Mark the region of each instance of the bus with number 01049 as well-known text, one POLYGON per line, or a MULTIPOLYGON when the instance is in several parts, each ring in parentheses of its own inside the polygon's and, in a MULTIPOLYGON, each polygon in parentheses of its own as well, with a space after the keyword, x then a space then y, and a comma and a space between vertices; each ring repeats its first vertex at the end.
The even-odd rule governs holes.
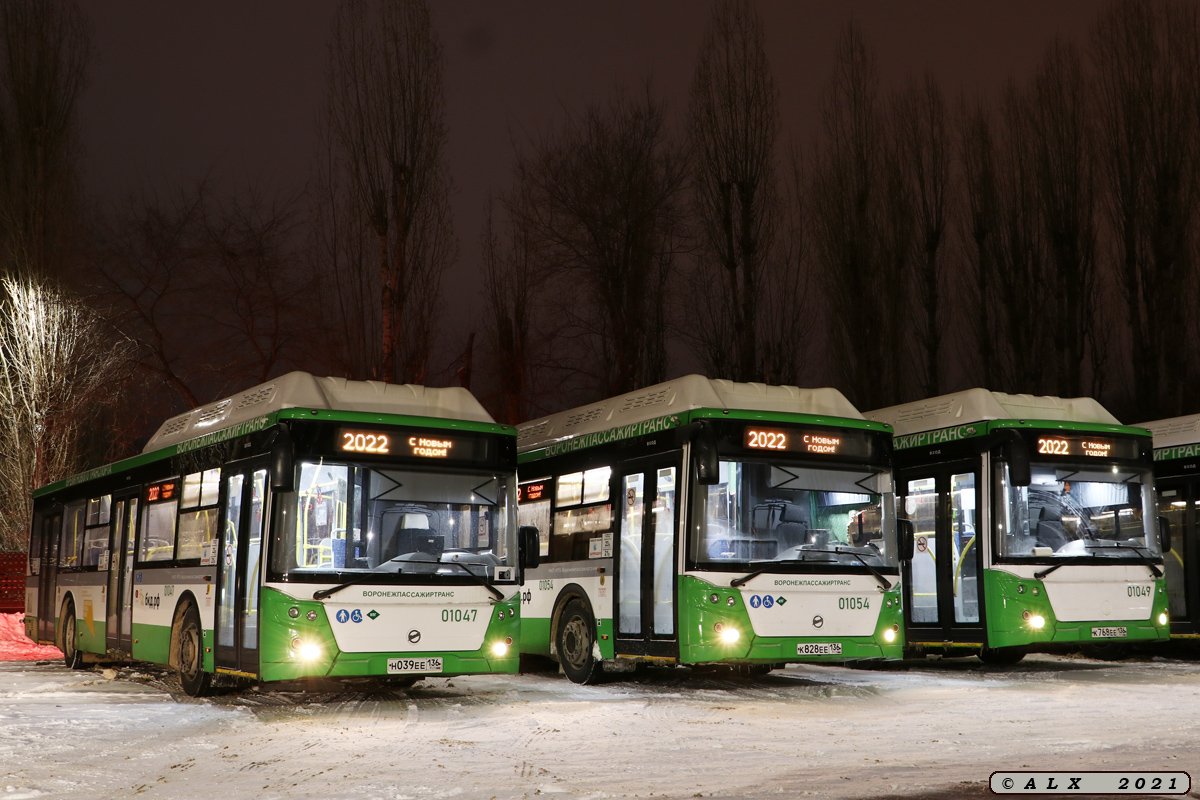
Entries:
POLYGON ((1169 550, 1169 528, 1155 511, 1151 435, 1143 428, 1124 426, 1092 398, 1035 397, 973 389, 865 413, 867 418, 891 424, 895 431, 895 462, 899 510, 915 527, 915 552, 903 563, 906 625, 909 651, 978 656, 991 663, 1015 663, 1029 651, 1078 647, 1096 657, 1118 657, 1133 643, 1166 639, 1170 635, 1161 546, 1169 550))
POLYGON ((788 662, 900 658, 903 640, 898 572, 899 557, 890 464, 890 427, 865 420, 837 390, 729 382, 692 375, 519 425, 519 519, 540 532, 540 567, 528 571, 522 595, 522 654, 554 658, 570 680, 588 684, 607 672, 627 672, 642 663, 697 665, 727 664, 754 674, 788 662))
POLYGON ((60 481, 35 491, 26 594, 26 633, 35 641, 60 646, 68 665, 135 660, 174 666, 188 695, 204 694, 214 676, 272 681, 312 678, 384 680, 401 686, 427 675, 516 671, 521 547, 515 517, 515 429, 495 423, 466 389, 359 382, 294 372, 167 420, 137 456, 60 481))
POLYGON ((1167 518, 1171 526, 1170 547, 1164 547, 1165 573, 1169 603, 1169 613, 1172 639, 1200 640, 1200 414, 1180 417, 1141 423, 1152 433, 1154 444, 1154 466, 1159 514, 1167 518))

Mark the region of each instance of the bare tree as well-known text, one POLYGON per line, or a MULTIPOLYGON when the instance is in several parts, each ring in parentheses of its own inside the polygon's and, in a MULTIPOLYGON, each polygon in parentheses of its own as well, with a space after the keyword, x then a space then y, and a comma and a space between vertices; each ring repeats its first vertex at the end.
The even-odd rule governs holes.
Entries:
POLYGON ((999 199, 996 173, 994 119, 981 99, 969 104, 964 98, 959 115, 959 131, 966 212, 964 220, 964 250, 967 268, 960 288, 971 311, 969 315, 974 342, 974 355, 960 344, 959 356, 973 362, 974 381, 982 385, 1000 387, 993 382, 997 371, 997 315, 994 310, 992 293, 997 267, 1000 234, 999 199))
POLYGON ((32 514, 32 490, 72 474, 81 466, 80 443, 101 409, 118 403, 129 373, 131 348, 95 313, 76 298, 42 279, 4 278, 2 285, 4 297, 0 305, 0 450, 0 550, 22 550, 32 514))
POLYGON ((666 377, 666 289, 678 249, 682 222, 681 193, 685 178, 684 158, 667 136, 663 108, 647 86, 637 96, 620 93, 607 104, 593 104, 533 145, 530 152, 518 156, 517 184, 528 199, 520 208, 539 259, 550 267, 549 276, 561 294, 560 310, 571 323, 559 337, 563 354, 601 395, 619 394, 666 377), (566 347, 569 342, 579 346, 579 352, 566 347))
POLYGON ((916 326, 917 351, 919 364, 923 371, 921 391, 926 396, 938 395, 942 389, 942 340, 945 325, 943 303, 945 297, 943 260, 951 199, 950 182, 952 155, 951 135, 941 88, 932 74, 928 73, 919 81, 913 81, 894 98, 892 121, 896 162, 905 185, 902 201, 911 205, 915 228, 914 237, 917 249, 913 290, 923 312, 916 326))
POLYGON ((67 251, 77 224, 77 104, 84 85, 86 66, 90 52, 88 22, 75 3, 68 0, 6 0, 0 4, 0 269, 26 274, 62 274, 67 251))
POLYGON ((900 216, 908 212, 902 198, 896 196, 903 188, 889 152, 889 140, 881 115, 875 59, 857 25, 850 23, 837 42, 833 76, 822 96, 823 138, 818 151, 812 188, 813 234, 817 260, 824 278, 829 320, 831 361, 850 399, 862 408, 872 408, 900 401, 906 384, 907 341, 902 320, 907 304, 906 266, 909 250, 904 241, 911 226, 900 216))
MULTIPOLYGON (((691 306, 701 313, 685 327, 709 373, 747 382, 764 378, 763 327, 770 320, 761 313, 769 288, 771 270, 788 268, 775 262, 787 257, 774 249, 783 211, 777 184, 776 143, 779 132, 778 93, 765 50, 762 22, 749 0, 718 0, 706 31, 692 83, 688 113, 688 133, 692 179, 692 213, 698 229, 695 278, 690 282, 691 306)), ((801 342, 789 342, 784 346, 800 347, 801 342)))
POLYGON ((327 189, 344 187, 349 203, 333 205, 363 222, 375 239, 374 253, 360 251, 349 238, 359 233, 352 221, 338 237, 356 251, 341 260, 341 267, 375 270, 380 324, 379 362, 373 365, 373 377, 404 382, 424 382, 433 341, 442 273, 456 256, 448 199, 450 180, 444 158, 445 136, 442 48, 432 28, 429 9, 421 0, 344 0, 336 16, 330 46, 328 109, 329 138, 339 156, 333 166, 344 175, 344 181, 327 181, 327 189))
POLYGON ((1042 391, 1063 396, 1076 396, 1087 393, 1086 359, 1092 340, 1094 310, 1098 304, 1095 256, 1097 234, 1094 219, 1094 161, 1092 143, 1094 117, 1080 53, 1072 43, 1060 39, 1051 44, 1029 90, 1029 125, 1033 150, 1036 200, 1040 211, 1047 270, 1030 289, 1046 296, 1048 312, 1041 320, 1029 320, 1048 327, 1052 336, 1051 350, 1043 355, 1052 367, 1042 391))
POLYGON ((1186 388, 1198 369, 1193 350, 1182 342, 1196 342, 1195 291, 1198 281, 1195 249, 1200 160, 1200 42, 1194 5, 1132 1, 1111 5, 1098 19, 1090 47, 1096 76, 1098 138, 1104 203, 1113 235, 1118 282, 1130 328, 1133 404, 1140 419, 1176 415, 1195 405, 1186 388))
POLYGON ((505 218, 508 222, 507 230, 501 231, 494 217, 494 204, 489 202, 484 231, 481 237, 484 255, 483 282, 486 304, 488 340, 494 355, 490 360, 498 397, 496 419, 514 425, 537 415, 532 401, 535 364, 535 321, 539 280, 546 272, 537 261, 538 252, 531 239, 530 216, 520 205, 525 198, 517 194, 505 199, 505 218))

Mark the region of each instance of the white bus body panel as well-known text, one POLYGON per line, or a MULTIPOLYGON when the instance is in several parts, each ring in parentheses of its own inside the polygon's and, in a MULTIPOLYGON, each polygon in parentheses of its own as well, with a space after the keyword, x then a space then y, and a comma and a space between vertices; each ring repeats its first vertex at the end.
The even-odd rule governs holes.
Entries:
MULTIPOLYGON (((1155 598, 1155 579, 1146 566, 1125 564, 1105 565, 1068 565, 1044 577, 1042 581, 1056 618, 1063 622, 1146 620, 1150 618, 1155 598)), ((994 568, 1034 582, 1034 573, 1044 569, 1045 565, 1006 565, 994 568)))
MULTIPOLYGON (((325 612, 338 649, 344 653, 474 651, 481 648, 494 611, 491 593, 481 586, 456 585, 443 587, 380 585, 364 585, 345 588, 324 601, 325 612), (413 642, 412 632, 420 634, 413 642)), ((305 584, 302 590, 294 584, 269 584, 270 588, 299 600, 311 600, 312 593, 333 585, 305 584)))
MULTIPOLYGON (((880 604, 884 602, 881 585, 874 576, 853 574, 764 574, 751 579, 740 590, 755 635, 770 637, 866 637, 874 635, 879 622, 880 604), (850 598, 866 600, 863 608, 846 608, 847 604, 857 606, 850 598), (769 605, 762 600, 769 597, 771 601, 769 605)), ((691 573, 696 578, 712 582, 718 586, 728 586, 728 581, 714 580, 712 573, 691 573)))

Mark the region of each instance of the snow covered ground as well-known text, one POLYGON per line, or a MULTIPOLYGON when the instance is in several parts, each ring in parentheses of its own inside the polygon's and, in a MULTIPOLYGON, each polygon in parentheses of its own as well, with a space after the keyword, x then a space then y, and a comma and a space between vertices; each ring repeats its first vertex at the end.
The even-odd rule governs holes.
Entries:
POLYGON ((222 798, 293 799, 520 798, 860 797, 967 791, 977 797, 992 770, 1010 768, 1171 769, 1200 777, 1200 663, 1160 659, 1112 664, 1075 658, 1034 656, 1012 669, 985 668, 974 659, 908 664, 878 671, 803 665, 755 679, 696 676, 666 669, 595 687, 578 687, 553 674, 428 680, 407 692, 310 694, 249 690, 195 702, 170 691, 163 674, 131 669, 71 671, 51 662, 0 662, 0 800, 36 798, 222 798))

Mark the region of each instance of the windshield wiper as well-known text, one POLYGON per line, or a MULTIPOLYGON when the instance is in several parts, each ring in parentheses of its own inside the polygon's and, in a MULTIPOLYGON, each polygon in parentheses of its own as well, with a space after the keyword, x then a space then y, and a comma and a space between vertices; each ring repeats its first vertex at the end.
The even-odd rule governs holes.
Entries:
POLYGON ((1068 562, 1059 562, 1041 571, 1035 572, 1033 577, 1038 580, 1044 579, 1047 575, 1064 566, 1068 562))
MULTIPOLYGON (((851 550, 818 548, 802 551, 808 553, 820 553, 840 555, 845 554, 852 555, 862 563, 881 584, 885 590, 890 590, 892 585, 883 574, 879 572, 859 554, 851 550)), ((771 567, 765 567, 739 578, 730 581, 730 587, 740 587, 752 579, 768 571, 771 567)), ((783 559, 770 562, 771 564, 792 563, 807 563, 808 559, 798 558, 796 559, 783 559)))
MULTIPOLYGON (((342 584, 331 588, 317 591, 313 593, 312 600, 322 600, 344 589, 363 582, 368 576, 378 574, 374 571, 365 573, 342 584)), ((397 570, 397 574, 402 574, 402 570, 397 570)), ((389 561, 394 561, 394 558, 389 561)))
MULTIPOLYGON (((1085 542, 1083 546, 1094 549, 1115 549, 1119 550, 1130 549, 1140 553, 1144 553, 1143 558, 1150 559, 1154 557, 1152 552, 1143 545, 1129 544, 1123 544, 1119 542, 1112 542, 1104 544, 1097 543, 1085 542)), ((1148 560, 1143 564, 1148 567, 1155 578, 1162 578, 1162 572, 1156 565, 1148 560)))
MULTIPOLYGON (((470 570, 465 565, 455 561, 435 562, 420 561, 414 563, 458 566, 476 581, 486 588, 496 597, 497 601, 502 601, 504 597, 503 593, 490 584, 486 580, 470 570)), ((344 589, 363 582, 369 576, 378 574, 378 567, 374 571, 364 574, 335 587, 314 592, 312 596, 313 600, 322 600, 344 589)), ((404 554, 383 563, 390 563, 404 559, 409 554, 404 554)), ((395 574, 404 574, 402 569, 398 569, 395 574)))
POLYGON ((503 593, 488 582, 485 578, 478 575, 472 571, 463 564, 457 561, 450 561, 446 562, 439 562, 442 564, 458 566, 463 570, 478 583, 488 589, 495 597, 497 601, 503 601, 504 597, 503 593))

